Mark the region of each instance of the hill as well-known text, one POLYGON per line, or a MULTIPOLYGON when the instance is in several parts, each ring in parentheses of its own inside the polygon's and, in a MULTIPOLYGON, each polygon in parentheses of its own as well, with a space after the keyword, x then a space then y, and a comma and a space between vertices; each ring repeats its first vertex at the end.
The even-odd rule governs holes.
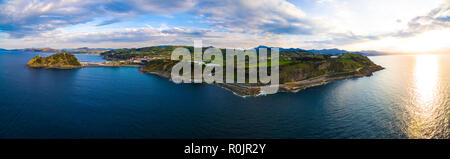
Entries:
MULTIPOLYGON (((339 55, 349 53, 359 54, 367 56, 371 56, 384 55, 388 54, 388 53, 372 50, 353 51, 342 50, 340 49, 335 48, 331 49, 315 49, 307 50, 299 48, 279 48, 280 51, 295 51, 308 52, 316 54, 320 54, 335 55, 339 55)), ((254 49, 265 48, 269 48, 271 47, 263 46, 259 46, 254 49)))
POLYGON ((106 51, 113 50, 115 49, 105 48, 96 48, 80 47, 82 48, 68 49, 61 49, 60 52, 75 54, 93 54, 98 55, 106 51))
POLYGON ((63 69, 72 68, 78 68, 82 67, 81 63, 78 60, 74 55, 66 53, 58 53, 60 54, 55 54, 48 57, 45 57, 37 56, 30 60, 27 65, 28 67, 37 68, 59 68, 63 69))
POLYGON ((99 54, 109 50, 113 50, 114 49, 104 48, 95 48, 81 47, 83 48, 67 49, 62 49, 44 48, 33 48, 17 49, 10 50, 13 51, 25 52, 40 53, 61 53, 80 54, 94 54, 99 55, 99 54))
POLYGON ((11 51, 15 51, 28 52, 32 52, 41 53, 39 52, 46 53, 57 53, 61 52, 61 51, 57 49, 47 48, 27 48, 23 49, 15 49, 11 51))

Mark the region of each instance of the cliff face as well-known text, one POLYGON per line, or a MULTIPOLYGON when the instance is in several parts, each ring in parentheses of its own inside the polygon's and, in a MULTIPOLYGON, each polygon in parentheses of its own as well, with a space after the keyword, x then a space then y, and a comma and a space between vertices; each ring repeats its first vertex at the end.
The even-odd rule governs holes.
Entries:
POLYGON ((351 76, 369 76, 374 72, 383 69, 382 67, 375 64, 368 58, 362 55, 356 54, 345 54, 336 58, 332 58, 321 60, 296 60, 292 63, 280 66, 280 83, 286 83, 304 80, 321 77, 326 77, 351 76))
POLYGON ((140 68, 140 71, 147 73, 160 75, 161 76, 168 78, 170 78, 171 71, 173 66, 180 61, 164 60, 153 60, 144 66, 145 67, 140 68))
POLYGON ((41 68, 39 67, 48 68, 79 68, 83 66, 81 64, 78 60, 74 55, 66 53, 61 53, 59 54, 55 54, 48 57, 45 57, 37 56, 30 60, 27 65, 28 67, 41 68))
MULTIPOLYGON (((305 80, 314 78, 323 77, 328 77, 349 76, 353 75, 358 76, 362 76, 371 75, 372 72, 377 71, 382 69, 382 67, 375 64, 368 58, 362 55, 356 54, 345 54, 335 58, 324 58, 319 55, 317 56, 306 57, 290 58, 289 62, 285 64, 280 65, 279 75, 280 79, 280 83, 287 83, 305 80)), ((163 60, 152 60, 140 70, 149 73, 159 74, 166 77, 170 77, 171 68, 179 61, 163 60)))

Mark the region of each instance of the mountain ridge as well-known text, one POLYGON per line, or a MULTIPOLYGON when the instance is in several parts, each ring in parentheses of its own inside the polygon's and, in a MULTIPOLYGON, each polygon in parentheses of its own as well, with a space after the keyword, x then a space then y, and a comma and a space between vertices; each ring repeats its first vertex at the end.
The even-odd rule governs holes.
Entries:
MULTIPOLYGON (((336 48, 324 49, 311 49, 293 48, 271 47, 263 45, 260 45, 252 49, 269 48, 277 48, 281 51, 293 51, 308 52, 316 54, 337 55, 348 53, 352 53, 364 55, 368 56, 373 55, 385 55, 389 53, 372 50, 350 51, 336 48)), ((13 49, 9 49, 11 50, 0 48, 1 51, 16 51, 29 52, 33 52, 40 53, 38 52, 47 53, 61 53, 86 54, 97 54, 112 50, 118 50, 120 49, 106 48, 93 48, 85 47, 73 48, 55 49, 47 47, 45 48, 35 48, 13 49)), ((157 46, 148 46, 151 47, 165 47, 176 46, 174 45, 161 45, 157 46)), ((135 48, 121 48, 124 49, 137 49, 135 48)), ((143 48, 147 48, 145 47, 140 47, 143 48)))
POLYGON ((310 50, 298 48, 288 48, 274 47, 270 47, 262 45, 258 45, 260 46, 254 48, 254 49, 265 48, 279 48, 280 51, 295 51, 310 52, 316 54, 317 54, 338 55, 348 53, 352 53, 366 55, 380 55, 389 54, 387 53, 374 50, 369 50, 353 51, 349 51, 336 48, 326 49, 310 49, 310 50))

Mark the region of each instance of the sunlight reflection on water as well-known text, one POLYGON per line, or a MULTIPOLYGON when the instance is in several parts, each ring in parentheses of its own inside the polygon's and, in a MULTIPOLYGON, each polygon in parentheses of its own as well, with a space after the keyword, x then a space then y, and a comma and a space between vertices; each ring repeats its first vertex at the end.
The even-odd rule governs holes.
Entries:
POLYGON ((441 94, 439 90, 439 63, 437 55, 417 55, 416 58, 416 62, 414 72, 414 84, 415 86, 410 93, 412 98, 411 103, 407 108, 409 115, 409 123, 407 126, 407 133, 408 137, 413 138, 432 138, 436 136, 436 130, 441 126, 439 117, 443 114, 440 113, 443 106, 439 104, 441 94))

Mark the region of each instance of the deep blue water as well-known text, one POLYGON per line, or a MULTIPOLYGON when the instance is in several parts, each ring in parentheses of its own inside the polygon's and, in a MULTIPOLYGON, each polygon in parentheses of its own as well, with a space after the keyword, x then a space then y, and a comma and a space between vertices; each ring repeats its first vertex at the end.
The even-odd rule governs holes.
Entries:
MULTIPOLYGON (((224 89, 214 85, 200 84, 175 84, 164 78, 139 72, 136 68, 106 68, 94 67, 70 70, 44 69, 33 69, 25 67, 26 62, 34 57, 35 53, 15 53, 1 52, 0 57, 0 138, 449 138, 450 98, 450 75, 449 68, 450 58, 446 56, 423 57, 419 56, 386 56, 370 57, 377 63, 387 68, 370 77, 337 81, 325 85, 311 88, 295 93, 281 93, 261 97, 241 98, 224 89), (423 66, 434 71, 420 71, 423 66)), ((101 57, 93 55, 76 55, 82 61, 102 61, 101 57)))

